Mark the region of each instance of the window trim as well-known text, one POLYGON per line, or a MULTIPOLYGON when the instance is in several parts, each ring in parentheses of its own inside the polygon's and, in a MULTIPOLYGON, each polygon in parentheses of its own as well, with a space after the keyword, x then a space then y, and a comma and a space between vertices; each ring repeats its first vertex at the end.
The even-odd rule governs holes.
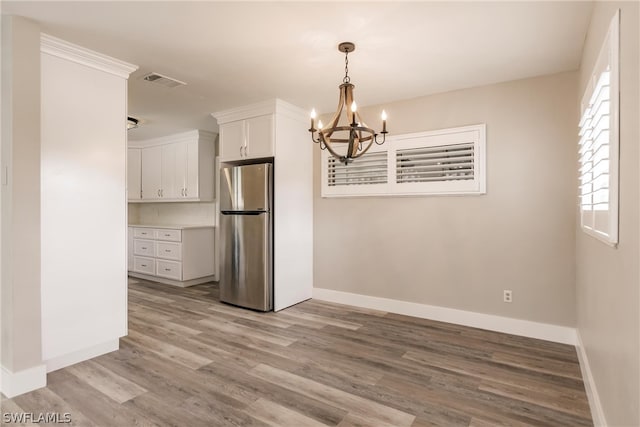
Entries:
MULTIPOLYGON (((328 179, 329 163, 331 156, 326 150, 321 153, 321 197, 325 198, 344 197, 404 197, 450 195, 479 195, 486 194, 486 124, 480 124, 466 126, 390 136, 383 145, 373 145, 369 151, 370 153, 387 152, 387 182, 383 184, 332 186, 328 186, 328 179), (474 143, 474 180, 446 181, 438 181, 427 183, 397 183, 396 156, 397 151, 414 148, 447 145, 455 145, 460 143, 461 134, 475 133, 472 141, 465 141, 474 143)), ((346 167, 357 164, 358 160, 346 167)))

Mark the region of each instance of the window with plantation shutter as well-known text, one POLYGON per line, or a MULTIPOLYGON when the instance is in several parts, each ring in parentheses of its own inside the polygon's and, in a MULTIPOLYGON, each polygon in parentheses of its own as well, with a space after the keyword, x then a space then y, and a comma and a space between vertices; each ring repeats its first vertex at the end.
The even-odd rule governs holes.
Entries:
POLYGON ((333 186, 373 185, 382 184, 386 184, 388 179, 387 172, 387 152, 374 152, 358 161, 347 166, 333 157, 328 159, 328 166, 327 186, 333 186))
POLYGON ((463 143, 463 144, 447 145, 401 150, 397 150, 396 160, 397 183, 412 183, 455 180, 474 180, 474 143, 463 143))
POLYGON ((618 121, 619 98, 618 67, 618 36, 619 17, 617 13, 612 21, 581 103, 581 118, 579 124, 579 199, 581 226, 584 231, 610 245, 616 245, 618 241, 618 172, 619 144, 618 121))
POLYGON ((391 196, 467 194, 485 194, 485 125, 475 125, 456 128, 387 137, 385 144, 372 147, 368 153, 357 159, 352 163, 345 165, 325 151, 322 156, 322 197, 391 196))

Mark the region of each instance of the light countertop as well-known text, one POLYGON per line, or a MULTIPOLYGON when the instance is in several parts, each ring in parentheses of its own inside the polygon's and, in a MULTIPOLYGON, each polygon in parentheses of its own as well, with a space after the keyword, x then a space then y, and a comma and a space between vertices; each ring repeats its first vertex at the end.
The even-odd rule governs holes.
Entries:
POLYGON ((170 229, 184 229, 205 228, 215 228, 215 225, 181 224, 128 224, 129 227, 144 228, 170 229))

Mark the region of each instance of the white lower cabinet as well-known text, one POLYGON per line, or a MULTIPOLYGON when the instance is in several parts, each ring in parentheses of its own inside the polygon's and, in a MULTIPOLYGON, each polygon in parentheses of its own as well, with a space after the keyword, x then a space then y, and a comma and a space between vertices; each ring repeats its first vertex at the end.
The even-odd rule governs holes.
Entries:
POLYGON ((161 258, 180 261, 183 259, 181 255, 182 251, 181 249, 182 247, 181 243, 167 242, 157 242, 156 247, 155 255, 157 258, 161 258))
POLYGON ((133 241, 133 229, 132 227, 128 227, 127 234, 127 258, 128 268, 127 266, 128 271, 134 270, 133 269, 134 264, 133 241))
POLYGON ((214 246, 214 227, 206 226, 196 227, 168 228, 133 226, 131 228, 133 236, 133 267, 129 272, 130 276, 181 286, 188 286, 209 281, 215 279, 214 246))
POLYGON ((151 240, 134 239, 134 256, 151 256, 151 257, 155 256, 155 242, 151 240))
POLYGON ((161 260, 157 259, 156 262, 156 275, 158 276, 176 280, 182 280, 182 263, 173 261, 161 260))
POLYGON ((148 258, 144 257, 134 256, 134 271, 141 273, 155 275, 155 260, 152 258, 148 258))

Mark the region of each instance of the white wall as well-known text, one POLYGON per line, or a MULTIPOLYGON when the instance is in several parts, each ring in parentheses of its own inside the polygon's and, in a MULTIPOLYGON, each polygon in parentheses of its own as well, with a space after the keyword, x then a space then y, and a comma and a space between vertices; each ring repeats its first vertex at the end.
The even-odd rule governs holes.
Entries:
MULTIPOLYGON (((565 326, 575 326, 575 185, 577 98, 577 74, 570 72, 561 74, 462 90, 383 105, 389 114, 388 129, 395 134, 415 132, 482 123, 487 124, 487 194, 480 196, 453 196, 320 199, 319 150, 315 148, 314 267, 314 287, 451 308, 565 326), (503 289, 513 290, 513 304, 502 303, 503 289)), ((362 108, 363 119, 379 128, 378 118, 383 106, 362 108)))
POLYGON ((617 248, 610 247, 578 230, 576 235, 577 259, 577 325, 601 407, 595 408, 597 412, 602 410, 607 423, 612 426, 640 426, 640 335, 640 276, 639 269, 640 253, 639 176, 640 136, 639 123, 640 111, 639 22, 640 6, 638 2, 596 2, 585 45, 580 73, 580 88, 576 104, 581 97, 603 41, 610 22, 617 9, 621 9, 620 68, 620 125, 619 244, 617 248))
POLYGON ((45 379, 41 363, 40 264, 40 91, 40 30, 34 23, 19 17, 2 16, 2 163, 1 174, 7 173, 7 180, 1 185, 2 199, 2 335, 2 392, 10 397, 27 389, 43 386, 45 379))
POLYGON ((130 224, 169 225, 215 225, 216 221, 216 206, 215 202, 196 202, 188 203, 172 202, 170 203, 129 203, 128 211, 130 224))
POLYGON ((42 352, 49 371, 117 347, 119 338, 127 333, 126 229, 126 157, 127 75, 136 68, 85 50, 68 55, 75 47, 45 49, 50 43, 43 43, 41 62, 42 88, 41 104, 42 114, 41 190, 42 210, 42 352), (113 63, 110 67, 118 71, 105 70, 103 63, 113 63), (99 66, 91 61, 96 55, 100 56, 99 66))

